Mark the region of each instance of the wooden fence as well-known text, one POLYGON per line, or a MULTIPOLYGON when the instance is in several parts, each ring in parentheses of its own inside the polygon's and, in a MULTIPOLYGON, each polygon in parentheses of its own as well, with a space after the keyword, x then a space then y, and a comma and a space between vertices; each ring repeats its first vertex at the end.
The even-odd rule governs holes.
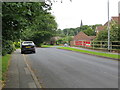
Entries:
MULTIPOLYGON (((103 49, 107 50, 108 48, 108 41, 91 41, 91 46, 93 47, 90 47, 94 49, 95 48, 99 49, 103 49)), ((120 41, 111 41, 110 44, 110 50, 120 50, 120 41)))
MULTIPOLYGON (((73 41, 71 42, 72 44, 70 45, 75 46, 86 47, 86 48, 99 49, 108 50, 108 41, 90 41, 90 46, 89 47, 85 45, 76 44, 75 42, 77 41, 73 41)), ((111 41, 110 44, 110 50, 120 50, 120 41, 111 41)), ((81 42, 85 42, 87 41, 83 41, 81 42)))

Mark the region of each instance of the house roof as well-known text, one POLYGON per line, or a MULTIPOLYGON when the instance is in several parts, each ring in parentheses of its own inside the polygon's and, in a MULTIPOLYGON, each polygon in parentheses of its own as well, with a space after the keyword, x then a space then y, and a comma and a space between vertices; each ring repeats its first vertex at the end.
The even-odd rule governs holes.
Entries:
POLYGON ((104 25, 104 26, 108 26, 108 20, 104 25))
MULTIPOLYGON (((107 25, 108 27, 108 21, 102 26, 100 26, 96 27, 96 29, 98 32, 104 30, 107 25)), ((117 24, 118 22, 119 17, 115 16, 113 17, 112 17, 110 22, 113 21, 115 21, 117 24)))
POLYGON ((89 36, 87 35, 83 32, 79 32, 75 37, 74 35, 74 39, 75 41, 82 40, 92 40, 96 37, 94 36, 89 36))
POLYGON ((96 36, 95 36, 87 36, 92 40, 96 38, 96 36))
POLYGON ((97 31, 101 31, 105 29, 105 26, 97 26, 96 29, 97 31))
POLYGON ((113 20, 116 22, 118 22, 118 18, 120 17, 112 17, 112 21, 113 20))
MULTIPOLYGON (((114 22, 118 23, 119 17, 118 16, 114 16, 112 17, 110 22, 112 21, 116 21, 114 22)), ((106 26, 108 25, 108 21, 103 25, 106 26)))

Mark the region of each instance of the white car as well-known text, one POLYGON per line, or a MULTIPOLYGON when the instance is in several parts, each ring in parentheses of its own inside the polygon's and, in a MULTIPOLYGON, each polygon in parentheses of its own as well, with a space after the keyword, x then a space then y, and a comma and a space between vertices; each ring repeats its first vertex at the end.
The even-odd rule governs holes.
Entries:
POLYGON ((35 53, 35 45, 33 41, 23 41, 21 44, 21 54, 25 53, 26 52, 31 52, 35 53))
POLYGON ((68 47, 68 44, 66 43, 65 42, 64 47, 68 47))

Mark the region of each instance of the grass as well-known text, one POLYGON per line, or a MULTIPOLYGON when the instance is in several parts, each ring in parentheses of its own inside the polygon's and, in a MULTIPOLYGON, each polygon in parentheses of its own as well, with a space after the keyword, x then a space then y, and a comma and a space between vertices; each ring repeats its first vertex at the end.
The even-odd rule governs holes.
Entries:
POLYGON ((6 73, 8 69, 9 61, 11 56, 12 55, 8 54, 4 56, 2 56, 2 80, 4 81, 6 77, 6 73))
POLYGON ((60 46, 58 45, 41 45, 42 48, 48 48, 56 46, 60 46))
POLYGON ((100 56, 107 57, 115 59, 118 59, 120 56, 120 55, 114 54, 103 53, 99 52, 95 52, 91 51, 83 50, 78 49, 69 47, 60 47, 57 49, 63 49, 67 50, 80 52, 89 54, 94 55, 100 56))
POLYGON ((42 48, 46 48, 53 47, 53 45, 41 45, 42 48))

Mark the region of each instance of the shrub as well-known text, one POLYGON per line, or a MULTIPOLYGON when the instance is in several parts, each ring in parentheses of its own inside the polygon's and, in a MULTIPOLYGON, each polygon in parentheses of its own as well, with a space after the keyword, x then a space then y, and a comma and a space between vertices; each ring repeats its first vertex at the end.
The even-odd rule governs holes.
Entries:
POLYGON ((7 54, 11 54, 15 49, 15 47, 12 41, 6 40, 2 40, 2 54, 3 56, 7 54))
POLYGON ((20 42, 14 42, 15 48, 20 48, 20 42))

